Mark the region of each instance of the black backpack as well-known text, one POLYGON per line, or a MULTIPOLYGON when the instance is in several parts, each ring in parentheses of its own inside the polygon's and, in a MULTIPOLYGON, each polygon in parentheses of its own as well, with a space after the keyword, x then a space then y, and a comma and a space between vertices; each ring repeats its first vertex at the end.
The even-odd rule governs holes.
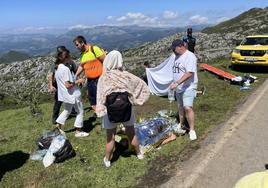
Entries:
POLYGON ((113 92, 106 97, 106 101, 105 105, 107 108, 107 112, 110 122, 115 123, 120 123, 129 121, 131 116, 132 106, 132 105, 129 100, 128 97, 129 94, 126 92, 113 92))
POLYGON ((188 50, 194 53, 195 43, 195 39, 194 38, 190 38, 190 36, 187 40, 188 46, 188 50))

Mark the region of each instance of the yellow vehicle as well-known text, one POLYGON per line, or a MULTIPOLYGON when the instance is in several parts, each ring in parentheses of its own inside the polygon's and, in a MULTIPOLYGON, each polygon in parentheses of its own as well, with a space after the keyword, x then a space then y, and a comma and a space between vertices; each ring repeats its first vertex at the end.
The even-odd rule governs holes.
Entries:
POLYGON ((257 35, 253 36, 249 36, 242 40, 241 44, 234 49, 231 55, 232 59, 231 60, 231 64, 235 66, 236 65, 253 65, 268 66, 268 35, 257 35))

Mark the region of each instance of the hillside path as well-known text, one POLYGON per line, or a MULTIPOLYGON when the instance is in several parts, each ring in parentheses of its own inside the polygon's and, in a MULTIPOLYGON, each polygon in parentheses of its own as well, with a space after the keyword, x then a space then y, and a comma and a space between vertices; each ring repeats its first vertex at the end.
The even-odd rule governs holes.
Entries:
POLYGON ((200 147, 190 159, 185 162, 175 176, 161 186, 163 188, 170 188, 174 187, 179 188, 232 188, 239 179, 244 176, 251 173, 265 170, 265 165, 268 164, 268 80, 266 80, 239 108, 229 120, 211 132, 205 140, 201 143, 200 147))

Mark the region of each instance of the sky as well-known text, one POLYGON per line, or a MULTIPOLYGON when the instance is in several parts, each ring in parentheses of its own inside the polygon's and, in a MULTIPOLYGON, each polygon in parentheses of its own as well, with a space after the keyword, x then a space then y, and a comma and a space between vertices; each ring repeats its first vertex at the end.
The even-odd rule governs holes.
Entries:
POLYGON ((64 0, 0 0, 0 33, 30 33, 63 32, 73 28, 88 28, 100 25, 134 25, 160 27, 178 27, 191 26, 201 24, 215 24, 232 18, 252 8, 263 8, 268 7, 268 0, 262 0, 191 0, 115 0, 64 0))

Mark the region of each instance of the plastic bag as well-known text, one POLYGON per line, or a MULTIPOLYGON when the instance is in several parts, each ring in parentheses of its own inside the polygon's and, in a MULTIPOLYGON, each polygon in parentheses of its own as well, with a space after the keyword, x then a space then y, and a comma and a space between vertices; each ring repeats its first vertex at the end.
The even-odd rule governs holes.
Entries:
POLYGON ((44 150, 38 150, 34 152, 30 155, 30 159, 33 160, 42 160, 46 154, 47 153, 47 149, 42 149, 44 150))
POLYGON ((48 149, 50 146, 53 139, 54 138, 59 135, 60 135, 60 131, 57 129, 52 130, 54 131, 48 131, 44 132, 42 136, 37 140, 37 144, 39 148, 39 149, 43 150, 41 149, 48 149))
POLYGON ((53 154, 59 151, 63 146, 65 142, 66 138, 66 137, 62 135, 59 135, 54 138, 53 139, 49 148, 44 158, 43 159, 43 165, 46 167, 50 166, 54 161, 56 158, 53 154))
POLYGON ((52 154, 55 156, 55 161, 53 162, 57 163, 62 162, 66 160, 75 156, 76 155, 75 151, 72 146, 70 142, 68 141, 70 140, 65 140, 64 145, 56 152, 52 154))

